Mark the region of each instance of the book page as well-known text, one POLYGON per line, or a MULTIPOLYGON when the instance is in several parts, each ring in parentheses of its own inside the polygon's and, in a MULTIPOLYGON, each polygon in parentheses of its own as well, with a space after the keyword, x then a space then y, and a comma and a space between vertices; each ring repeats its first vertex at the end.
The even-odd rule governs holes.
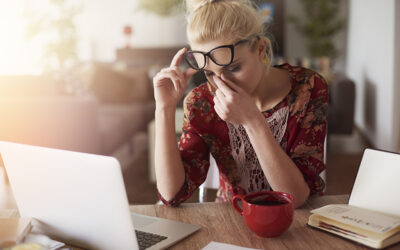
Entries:
POLYGON ((390 215, 356 207, 343 204, 339 204, 337 205, 329 205, 316 209, 312 210, 311 212, 339 222, 373 232, 378 233, 385 233, 397 227, 400 227, 400 217, 390 215))
POLYGON ((258 250, 253 248, 248 248, 234 245, 225 243, 221 243, 212 241, 206 246, 201 250, 258 250))
POLYGON ((349 201, 349 205, 368 209, 400 216, 400 191, 400 154, 391 153, 382 151, 367 149, 364 153, 351 194, 349 201))

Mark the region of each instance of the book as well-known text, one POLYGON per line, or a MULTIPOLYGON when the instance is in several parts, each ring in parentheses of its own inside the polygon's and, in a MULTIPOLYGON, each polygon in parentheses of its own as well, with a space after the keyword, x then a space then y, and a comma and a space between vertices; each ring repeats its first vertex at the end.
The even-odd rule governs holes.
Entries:
POLYGON ((372 248, 380 249, 394 244, 400 242, 400 198, 400 181, 400 154, 378 150, 366 149, 364 153, 350 197, 348 204, 331 204, 311 211, 312 215, 309 217, 308 224, 310 226, 342 237, 362 244, 372 248))
POLYGON ((22 243, 24 239, 30 232, 32 228, 31 218, 0 218, 0 249, 22 243))
POLYGON ((376 249, 380 249, 391 245, 400 241, 400 217, 393 215, 344 204, 332 204, 311 211, 312 214, 309 218, 308 225, 331 233, 376 249))

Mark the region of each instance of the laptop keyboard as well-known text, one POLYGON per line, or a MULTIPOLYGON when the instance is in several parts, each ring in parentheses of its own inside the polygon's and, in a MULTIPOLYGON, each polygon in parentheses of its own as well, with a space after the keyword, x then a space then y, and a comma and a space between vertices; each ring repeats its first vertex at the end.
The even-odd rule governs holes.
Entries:
POLYGON ((137 230, 135 230, 139 246, 139 249, 142 250, 146 249, 162 241, 163 240, 167 239, 167 237, 159 235, 141 231, 137 230))

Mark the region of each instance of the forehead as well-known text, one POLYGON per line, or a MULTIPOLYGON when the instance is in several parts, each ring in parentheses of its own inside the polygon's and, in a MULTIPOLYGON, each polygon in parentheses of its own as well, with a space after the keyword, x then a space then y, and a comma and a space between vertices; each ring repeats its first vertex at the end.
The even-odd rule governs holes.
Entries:
POLYGON ((234 41, 230 40, 215 40, 217 41, 212 41, 200 43, 192 43, 191 45, 191 49, 194 50, 198 51, 207 52, 219 46, 225 45, 229 45, 234 43, 234 41))

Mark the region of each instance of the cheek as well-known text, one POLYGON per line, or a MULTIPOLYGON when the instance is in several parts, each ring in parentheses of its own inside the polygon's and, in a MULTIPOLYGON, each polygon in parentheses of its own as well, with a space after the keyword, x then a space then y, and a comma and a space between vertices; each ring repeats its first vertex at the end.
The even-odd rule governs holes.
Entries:
POLYGON ((257 83, 257 71, 253 68, 249 67, 251 68, 244 69, 238 72, 230 73, 228 79, 229 79, 234 82, 240 87, 247 92, 250 92, 256 87, 257 83))

